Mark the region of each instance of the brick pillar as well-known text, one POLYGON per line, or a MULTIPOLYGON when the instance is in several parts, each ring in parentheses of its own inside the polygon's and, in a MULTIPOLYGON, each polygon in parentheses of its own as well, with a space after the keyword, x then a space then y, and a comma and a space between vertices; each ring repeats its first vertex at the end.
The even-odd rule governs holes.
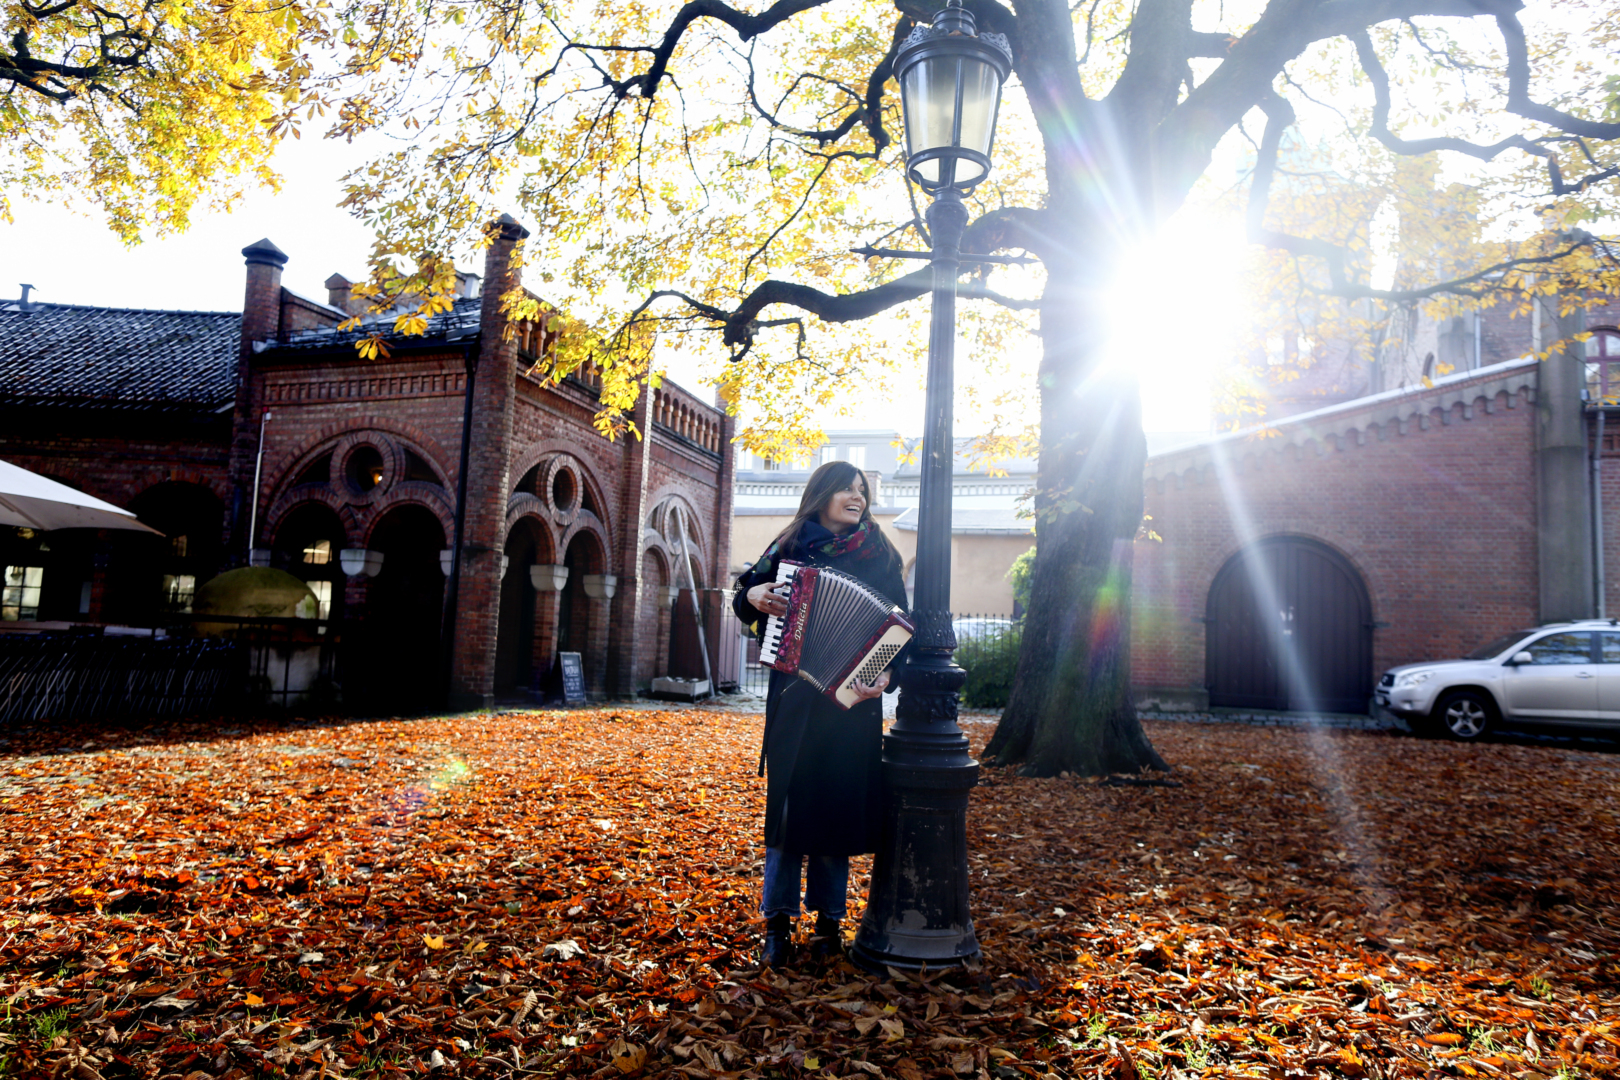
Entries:
POLYGON ((733 442, 736 422, 723 403, 716 401, 722 411, 719 435, 719 449, 721 461, 716 480, 717 487, 715 505, 713 560, 709 580, 715 587, 728 588, 732 586, 730 551, 734 497, 736 448, 733 442))
POLYGON ((551 670, 556 663, 558 623, 559 619, 561 591, 537 591, 535 595, 534 628, 531 659, 534 671, 541 676, 542 687, 547 683, 551 670))
POLYGON ((1585 311, 1580 308, 1560 317, 1558 297, 1537 298, 1533 312, 1540 312, 1541 340, 1550 343, 1564 338, 1564 346, 1538 366, 1536 403, 1537 517, 1540 620, 1546 622, 1591 618, 1595 611, 1595 591, 1593 586, 1592 523, 1587 457, 1588 439, 1582 394, 1586 384, 1585 346, 1573 337, 1586 329, 1585 311))
POLYGON ((612 604, 611 633, 604 641, 608 650, 608 686, 617 697, 634 697, 639 689, 637 677, 639 655, 646 647, 639 630, 643 614, 640 598, 649 584, 643 577, 642 538, 646 523, 655 390, 645 387, 634 410, 633 420, 642 437, 625 442, 621 548, 618 554, 619 582, 612 604))
POLYGON ((333 595, 334 607, 341 605, 341 610, 346 621, 352 620, 358 623, 366 612, 369 591, 367 582, 371 580, 362 576, 349 577, 345 575, 334 583, 334 593, 341 591, 341 596, 333 595))
POLYGON ((612 601, 581 596, 583 603, 589 606, 589 624, 587 635, 584 671, 587 695, 592 700, 604 700, 607 696, 607 674, 602 663, 591 663, 589 657, 607 657, 612 619, 612 606, 622 593, 621 589, 612 601))
POLYGON ((236 376, 236 392, 229 463, 233 496, 225 547, 227 565, 247 565, 249 541, 247 534, 253 501, 259 494, 252 490, 262 407, 258 397, 253 361, 255 342, 275 340, 279 335, 282 291, 281 278, 288 256, 267 238, 241 249, 246 263, 246 283, 236 376))
POLYGON ((492 225, 494 241, 487 250, 481 311, 478 364, 474 385, 468 461, 465 527, 451 681, 452 708, 492 708, 500 592, 500 557, 503 552, 514 412, 516 343, 507 339, 501 301, 507 291, 520 285, 520 272, 509 264, 513 247, 530 233, 507 214, 492 225))
POLYGON ((101 531, 98 535, 97 547, 92 556, 91 592, 88 612, 82 613, 87 622, 107 622, 108 567, 112 558, 106 547, 106 533, 101 531))

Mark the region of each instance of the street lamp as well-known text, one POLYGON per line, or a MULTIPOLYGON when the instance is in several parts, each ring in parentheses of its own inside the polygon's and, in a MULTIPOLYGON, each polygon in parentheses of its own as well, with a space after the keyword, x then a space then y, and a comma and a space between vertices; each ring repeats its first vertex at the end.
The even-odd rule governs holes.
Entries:
POLYGON ((904 107, 908 177, 934 199, 925 215, 931 233, 932 309, 921 470, 913 617, 917 631, 898 680, 901 688, 896 721, 884 740, 884 767, 888 804, 885 830, 875 857, 867 908, 851 951, 855 961, 872 970, 952 967, 974 960, 980 953, 970 914, 965 830, 968 799, 979 768, 957 723, 958 691, 966 675, 951 659, 956 645, 950 617, 950 560, 953 447, 953 378, 956 282, 961 264, 960 243, 968 217, 964 195, 987 177, 1000 90, 1011 69, 1011 51, 1004 35, 977 33, 974 17, 956 0, 950 0, 930 26, 917 26, 898 51, 894 67, 904 107))

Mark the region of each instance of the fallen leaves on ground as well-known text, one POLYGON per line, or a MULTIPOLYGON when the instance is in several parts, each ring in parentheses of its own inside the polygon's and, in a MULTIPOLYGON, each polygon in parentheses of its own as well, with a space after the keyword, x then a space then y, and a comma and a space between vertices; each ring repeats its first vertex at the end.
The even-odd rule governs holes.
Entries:
MULTIPOLYGON (((1548 747, 1446 744, 1390 735, 1151 723, 1148 731, 1184 786, 1136 787, 987 770, 971 806, 969 859, 983 964, 976 969, 877 978, 848 966, 775 972, 755 967, 763 783, 754 776, 761 718, 716 710, 597 709, 410 721, 13 730, 0 764, 0 1075, 75 1077, 380 1077, 404 1075, 939 1078, 1092 1077, 1558 1077, 1617 1076, 1618 756, 1548 747)), ((851 884, 857 918, 866 879, 851 884)))

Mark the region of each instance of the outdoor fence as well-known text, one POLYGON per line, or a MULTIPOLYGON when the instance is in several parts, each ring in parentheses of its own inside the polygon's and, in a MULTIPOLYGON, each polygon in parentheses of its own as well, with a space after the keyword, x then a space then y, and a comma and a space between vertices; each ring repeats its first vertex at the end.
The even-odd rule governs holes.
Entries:
MULTIPOLYGON (((960 613, 953 615, 953 625, 958 641, 955 661, 967 671, 968 677, 962 692, 962 704, 969 707, 998 708, 1005 706, 1016 666, 1021 634, 1021 621, 1002 615, 960 613)), ((750 628, 743 625, 727 606, 723 623, 726 639, 735 641, 739 657, 738 692, 764 697, 768 689, 770 669, 758 662, 759 645, 750 628)))
POLYGON ((187 640, 42 634, 26 635, 0 635, 0 724, 56 718, 119 718, 172 717, 211 711, 242 684, 242 651, 236 643, 210 639, 187 640))
POLYGON ((335 699, 338 632, 328 624, 312 620, 204 617, 182 617, 170 625, 139 635, 105 635, 82 628, 63 632, 0 634, 0 724, 51 719, 145 719, 255 711, 267 707, 285 708, 335 699), (191 632, 195 622, 232 624, 230 637, 200 637, 191 632))

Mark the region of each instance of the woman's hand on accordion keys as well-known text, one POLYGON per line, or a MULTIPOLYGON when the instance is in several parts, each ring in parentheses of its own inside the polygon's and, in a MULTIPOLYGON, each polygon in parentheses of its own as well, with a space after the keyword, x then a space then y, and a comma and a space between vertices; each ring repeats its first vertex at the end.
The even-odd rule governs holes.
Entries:
POLYGON ((891 676, 889 670, 884 670, 871 685, 856 681, 850 685, 858 700, 862 701, 880 697, 889 684, 891 676))
POLYGON ((784 591, 790 586, 785 582, 773 582, 757 585, 749 589, 746 595, 749 603, 757 610, 766 615, 778 616, 787 613, 788 603, 784 591), (778 589, 785 590, 779 594, 778 589))

